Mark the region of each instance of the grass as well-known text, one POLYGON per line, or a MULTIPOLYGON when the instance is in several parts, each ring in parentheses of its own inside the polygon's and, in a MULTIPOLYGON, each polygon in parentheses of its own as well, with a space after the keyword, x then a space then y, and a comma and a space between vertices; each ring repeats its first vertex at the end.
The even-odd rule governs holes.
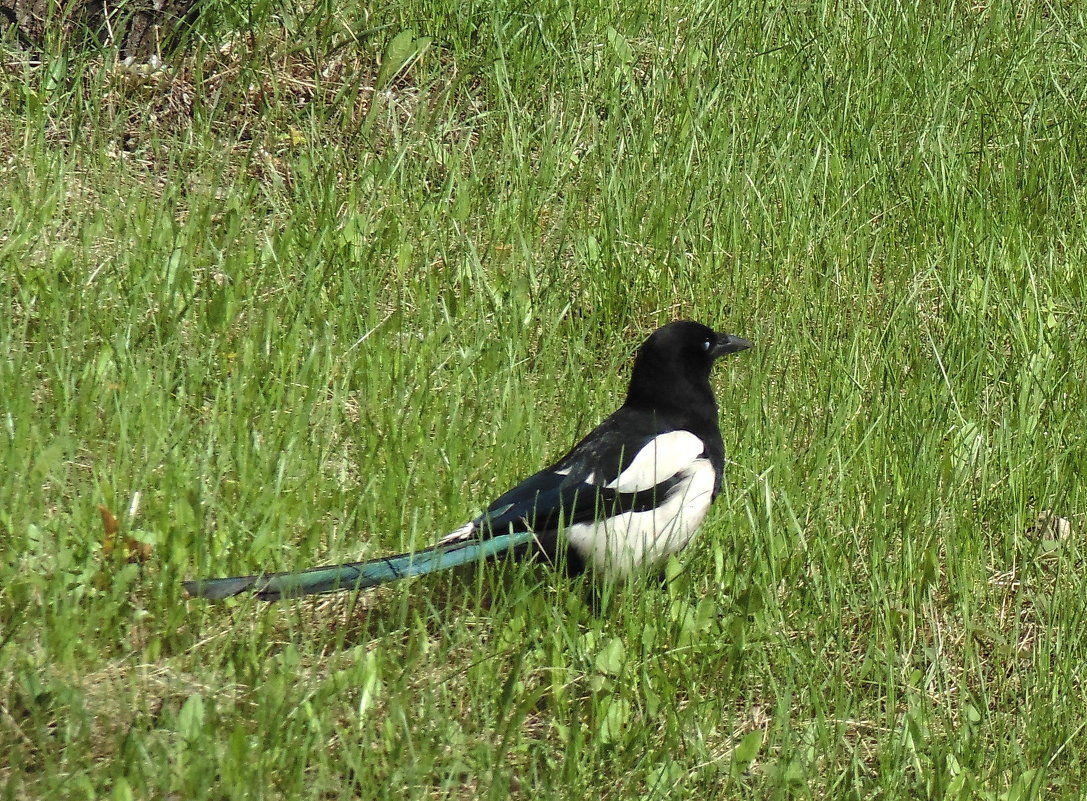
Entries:
POLYGON ((109 54, 56 53, 38 63, 7 45, 0 97, 0 242, 0 770, 5 798, 797 798, 1080 799, 1087 790, 1085 507, 1087 175, 1087 19, 1077 3, 589 3, 405 3, 372 9, 349 2, 298 8, 212 6, 189 51, 158 72, 121 69, 109 54), (589 610, 577 583, 532 565, 502 565, 319 601, 207 605, 182 598, 181 578, 310 566, 425 545, 560 453, 620 402, 634 347, 658 323, 692 317, 754 340, 757 348, 725 362, 715 378, 731 465, 722 497, 670 586, 632 584, 605 617, 589 610), (100 504, 118 518, 121 538, 105 549, 100 504))

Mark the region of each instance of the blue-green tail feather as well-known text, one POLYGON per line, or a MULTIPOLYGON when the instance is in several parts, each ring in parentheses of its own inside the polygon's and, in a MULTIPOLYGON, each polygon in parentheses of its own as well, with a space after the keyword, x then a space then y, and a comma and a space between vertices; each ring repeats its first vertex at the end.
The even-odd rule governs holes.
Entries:
POLYGON ((367 561, 315 568, 297 572, 189 581, 182 583, 189 596, 217 600, 249 592, 264 600, 270 601, 299 596, 367 588, 405 578, 423 575, 470 563, 482 561, 508 552, 534 541, 532 532, 517 532, 481 539, 438 545, 418 552, 378 558, 367 561))

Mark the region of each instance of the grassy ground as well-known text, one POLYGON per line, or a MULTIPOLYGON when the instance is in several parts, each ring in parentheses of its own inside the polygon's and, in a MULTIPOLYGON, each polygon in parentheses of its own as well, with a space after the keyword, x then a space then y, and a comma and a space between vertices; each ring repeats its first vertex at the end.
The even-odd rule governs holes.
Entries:
POLYGON ((208 10, 244 34, 211 34, 160 72, 125 70, 99 54, 31 61, 8 45, 0 99, 0 321, 0 774, 6 799, 673 798, 1081 798, 1087 790, 1085 503, 1087 200, 1087 21, 1080 3, 559 3, 402 2, 380 7, 328 3, 291 12, 208 10), (658 323, 692 316, 756 341, 756 349, 725 362, 715 378, 731 465, 723 495, 671 586, 631 585, 606 617, 592 614, 577 583, 522 564, 408 582, 348 599, 211 605, 182 599, 181 578, 322 564, 424 545, 562 451, 620 402, 634 347, 658 323), (99 504, 116 516, 121 532, 106 537, 99 504))

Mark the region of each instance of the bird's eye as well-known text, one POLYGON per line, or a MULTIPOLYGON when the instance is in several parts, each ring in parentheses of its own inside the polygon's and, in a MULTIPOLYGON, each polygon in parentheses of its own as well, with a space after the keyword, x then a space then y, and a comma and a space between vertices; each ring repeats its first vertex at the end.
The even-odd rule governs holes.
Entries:
POLYGON ((711 339, 707 338, 707 339, 703 341, 702 346, 703 351, 708 353, 710 350, 713 344, 711 339))

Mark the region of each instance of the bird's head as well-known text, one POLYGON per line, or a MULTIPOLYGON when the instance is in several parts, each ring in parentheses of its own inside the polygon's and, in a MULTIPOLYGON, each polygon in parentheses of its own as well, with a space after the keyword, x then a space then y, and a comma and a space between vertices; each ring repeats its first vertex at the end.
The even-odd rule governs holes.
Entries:
POLYGON ((673 397, 680 402, 685 402, 687 394, 692 391, 702 394, 707 390, 712 395, 709 385, 709 374, 714 363, 719 357, 752 347, 752 343, 742 338, 714 330, 700 323, 692 321, 676 321, 659 328, 650 335, 638 351, 633 370, 628 400, 657 406, 673 397))

